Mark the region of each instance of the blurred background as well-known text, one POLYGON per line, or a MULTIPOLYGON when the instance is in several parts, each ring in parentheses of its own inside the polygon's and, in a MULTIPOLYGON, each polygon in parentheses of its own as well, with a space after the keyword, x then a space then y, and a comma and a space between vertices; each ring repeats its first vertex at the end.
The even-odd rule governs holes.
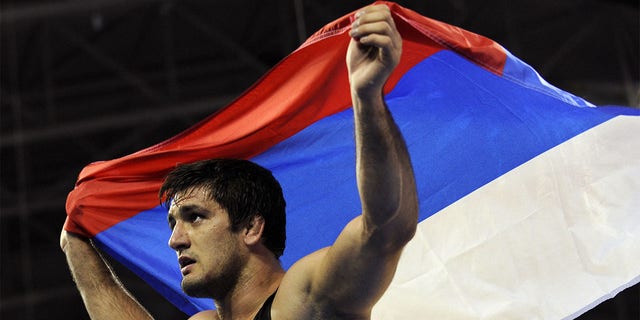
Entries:
MULTIPOLYGON (((59 232, 65 218, 65 199, 81 169, 90 162, 120 157, 160 142, 180 132, 234 99, 279 61, 295 49, 312 33, 335 19, 370 3, 365 1, 284 0, 280 1, 142 0, 3 0, 0 9, 0 285, 0 319, 88 319, 59 248, 59 232)), ((422 14, 492 38, 539 71, 548 82, 597 104, 640 106, 640 30, 639 1, 603 0, 422 0, 397 2, 422 14)), ((640 290, 637 284, 583 315, 579 319, 640 319, 640 290)), ((116 265, 126 284, 159 319, 183 319, 187 318, 126 270, 116 265)))

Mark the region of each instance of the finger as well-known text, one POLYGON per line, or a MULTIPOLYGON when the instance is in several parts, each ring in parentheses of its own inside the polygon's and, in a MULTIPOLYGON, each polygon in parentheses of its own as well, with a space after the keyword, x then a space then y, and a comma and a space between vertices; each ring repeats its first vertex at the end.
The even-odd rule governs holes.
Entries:
POLYGON ((355 14, 358 15, 356 16, 368 13, 372 13, 379 12, 388 13, 391 11, 388 6, 384 4, 379 4, 381 5, 373 5, 365 7, 355 14))
POLYGON ((360 11, 356 13, 354 19, 354 23, 356 26, 370 24, 368 23, 386 22, 395 29, 395 26, 393 18, 389 9, 386 5, 379 5, 375 6, 367 7, 360 11))
POLYGON ((371 33, 358 37, 358 42, 362 45, 379 48, 388 48, 393 46, 393 40, 388 36, 375 33, 371 33))
POLYGON ((399 34, 388 24, 384 22, 378 22, 374 23, 369 23, 352 29, 351 36, 361 44, 364 45, 377 47, 383 49, 388 49, 392 50, 401 45, 399 34))
POLYGON ((363 37, 366 37, 373 34, 391 37, 395 37, 396 29, 393 20, 387 7, 383 6, 386 11, 370 11, 367 9, 358 13, 356 18, 351 27, 350 35, 357 40, 363 37))
POLYGON ((365 37, 374 34, 385 36, 389 37, 392 31, 386 23, 379 22, 377 23, 371 23, 364 25, 357 25, 352 28, 350 33, 352 37, 357 38, 365 37))

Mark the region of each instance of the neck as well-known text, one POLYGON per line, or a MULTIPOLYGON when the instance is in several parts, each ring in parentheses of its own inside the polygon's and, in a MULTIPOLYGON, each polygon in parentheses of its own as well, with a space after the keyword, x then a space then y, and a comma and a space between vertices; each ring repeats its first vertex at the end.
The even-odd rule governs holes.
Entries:
POLYGON ((277 259, 270 252, 266 255, 257 255, 250 258, 246 266, 241 273, 237 285, 228 292, 224 297, 215 300, 218 315, 220 319, 253 319, 262 306, 265 300, 276 291, 285 273, 277 259))

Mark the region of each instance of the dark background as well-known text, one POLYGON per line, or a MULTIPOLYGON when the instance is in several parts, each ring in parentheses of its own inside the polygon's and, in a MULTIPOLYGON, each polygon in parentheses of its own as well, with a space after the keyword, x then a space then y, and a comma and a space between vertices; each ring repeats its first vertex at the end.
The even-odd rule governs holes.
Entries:
MULTIPOLYGON (((88 319, 72 281, 59 246, 59 232, 65 217, 65 199, 82 167, 90 162, 120 157, 171 137, 231 101, 320 27, 347 13, 370 3, 366 1, 289 0, 285 1, 139 0, 87 0, 81 1, 3 0, 0 9, 0 244, 0 319, 88 319)), ((598 104, 640 105, 639 37, 640 23, 638 1, 590 0, 443 0, 399 1, 399 3, 424 15, 453 24, 494 39, 535 68, 552 84, 598 104)), ((640 319, 640 290, 637 284, 585 314, 579 319, 640 319)), ((118 267, 127 284, 159 319, 182 319, 187 318, 124 269, 118 267)))

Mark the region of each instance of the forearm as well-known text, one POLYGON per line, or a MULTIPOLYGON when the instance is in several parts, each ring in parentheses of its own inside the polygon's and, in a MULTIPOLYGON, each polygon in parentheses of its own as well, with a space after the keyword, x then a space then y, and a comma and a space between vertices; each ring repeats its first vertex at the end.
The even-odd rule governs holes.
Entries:
POLYGON ((376 235, 374 242, 398 244, 391 249, 401 248, 414 233, 417 223, 417 197, 413 171, 405 142, 383 99, 383 87, 400 60, 402 51, 402 39, 397 29, 389 8, 383 4, 367 7, 357 13, 350 32, 352 38, 347 51, 347 63, 355 120, 357 181, 362 204, 365 235, 376 235))
POLYGON ((64 241, 62 247, 65 253, 70 270, 91 319, 152 319, 148 312, 139 304, 121 284, 106 262, 88 240, 80 238, 76 236, 63 234, 64 241))
MULTIPOLYGON (((398 232, 408 233, 409 238, 413 233, 417 222, 417 194, 412 166, 405 142, 384 101, 381 93, 378 95, 361 97, 355 92, 353 95, 356 137, 356 159, 357 179, 366 227, 377 229, 388 227, 389 231, 397 235, 398 232)), ((400 241, 408 240, 400 237, 400 241)))

